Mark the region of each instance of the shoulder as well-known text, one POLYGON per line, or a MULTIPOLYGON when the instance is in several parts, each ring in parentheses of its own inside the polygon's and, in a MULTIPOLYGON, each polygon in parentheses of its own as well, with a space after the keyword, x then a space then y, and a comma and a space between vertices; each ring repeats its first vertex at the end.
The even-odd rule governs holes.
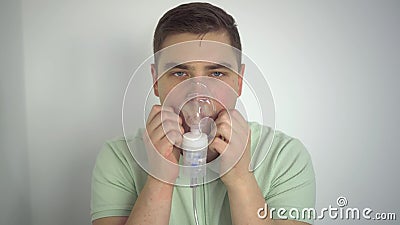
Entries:
POLYGON ((116 137, 108 140, 104 143, 103 147, 98 155, 97 160, 97 162, 102 162, 104 161, 109 163, 113 162, 118 161, 121 163, 125 164, 129 163, 132 159, 132 157, 130 153, 129 148, 127 144, 127 140, 123 136, 121 137, 116 137))
POLYGON ((129 161, 133 160, 131 149, 132 148, 138 146, 143 143, 142 137, 143 129, 139 129, 135 135, 123 136, 119 136, 106 140, 102 149, 99 154, 99 158, 103 158, 104 157, 106 158, 112 156, 116 157, 123 161, 129 161))
POLYGON ((258 123, 254 122, 250 122, 249 125, 251 129, 252 147, 252 155, 257 154, 257 157, 264 157, 269 160, 275 161, 280 158, 289 156, 294 156, 299 154, 306 158, 311 158, 306 148, 302 142, 298 139, 294 137, 290 136, 282 131, 276 130, 268 126, 262 125, 258 123))
POLYGON ((275 130, 267 126, 264 126, 257 123, 249 123, 252 131, 252 159, 255 170, 254 172, 259 182, 265 184, 270 187, 289 180, 295 177, 304 181, 313 182, 315 178, 311 157, 304 144, 298 139, 288 135, 281 131, 275 130))
POLYGON ((121 174, 123 172, 126 177, 128 175, 132 177, 142 174, 142 170, 135 160, 132 154, 131 148, 136 147, 141 147, 142 140, 140 135, 142 131, 140 129, 137 134, 133 136, 120 136, 116 137, 106 140, 101 150, 98 155, 96 160, 96 164, 94 170, 98 172, 107 173, 121 174))

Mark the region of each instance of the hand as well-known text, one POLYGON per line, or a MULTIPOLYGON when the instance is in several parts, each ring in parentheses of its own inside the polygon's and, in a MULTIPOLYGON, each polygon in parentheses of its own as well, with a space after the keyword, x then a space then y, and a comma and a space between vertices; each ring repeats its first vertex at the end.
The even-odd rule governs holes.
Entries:
POLYGON ((180 150, 176 147, 181 144, 184 131, 182 124, 182 119, 174 111, 171 107, 162 107, 159 105, 154 105, 149 115, 146 125, 146 131, 143 138, 147 151, 151 175, 155 176, 157 178, 169 183, 174 183, 179 173, 179 168, 178 164, 180 155, 180 150))
POLYGON ((216 134, 214 139, 209 148, 221 154, 221 171, 226 171, 230 169, 227 173, 222 176, 221 179, 228 188, 237 185, 241 182, 245 182, 253 174, 249 171, 251 136, 251 132, 247 122, 237 110, 233 109, 234 110, 222 110, 215 121, 216 127, 216 134))

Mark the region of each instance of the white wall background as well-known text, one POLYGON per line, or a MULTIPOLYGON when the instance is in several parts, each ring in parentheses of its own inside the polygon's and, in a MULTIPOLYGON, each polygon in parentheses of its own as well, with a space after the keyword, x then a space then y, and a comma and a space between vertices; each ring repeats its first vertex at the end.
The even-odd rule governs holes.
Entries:
MULTIPOLYGON (((158 20, 167 9, 177 5, 179 1, 164 2, 156 1, 139 2, 122 0, 117 1, 3 0, 0 4, 1 43, 0 112, 0 175, 0 224, 30 224, 35 225, 90 224, 90 178, 96 155, 105 140, 121 134, 121 106, 124 89, 132 72, 151 52, 153 30, 158 20)), ((227 1, 214 1, 235 17, 239 26, 245 53, 251 57, 265 73, 275 97, 277 128, 302 140, 312 154, 317 180, 317 209, 335 204, 337 196, 346 196, 351 207, 369 207, 377 211, 396 212, 400 218, 399 197, 400 182, 398 176, 400 108, 399 104, 400 60, 400 1, 381 1, 311 1, 249 1, 238 3, 227 1)), ((315 224, 369 224, 375 221, 337 221, 326 219, 315 224)), ((374 222, 378 224, 397 224, 394 222, 374 222)))

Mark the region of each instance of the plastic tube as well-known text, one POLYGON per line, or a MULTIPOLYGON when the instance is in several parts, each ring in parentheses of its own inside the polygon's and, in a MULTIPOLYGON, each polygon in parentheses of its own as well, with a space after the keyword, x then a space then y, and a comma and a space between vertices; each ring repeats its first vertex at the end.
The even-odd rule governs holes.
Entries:
POLYGON ((196 225, 199 225, 198 215, 197 208, 196 198, 197 196, 196 197, 197 186, 193 186, 192 189, 193 206, 194 216, 194 220, 196 225))

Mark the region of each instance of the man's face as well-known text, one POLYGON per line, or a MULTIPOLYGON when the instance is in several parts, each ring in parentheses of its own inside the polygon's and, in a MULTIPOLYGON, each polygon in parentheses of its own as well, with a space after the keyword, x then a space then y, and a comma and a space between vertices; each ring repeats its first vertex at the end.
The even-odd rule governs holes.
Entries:
MULTIPOLYGON (((152 65, 152 72, 154 83, 154 92, 156 96, 160 98, 161 105, 163 104, 168 94, 176 86, 183 81, 191 78, 204 77, 204 76, 218 79, 230 87, 236 94, 235 98, 231 96, 227 97, 228 94, 219 93, 220 99, 224 104, 224 107, 219 101, 212 100, 216 108, 216 112, 213 116, 214 120, 222 109, 234 109, 236 102, 236 98, 241 95, 242 85, 242 78, 244 70, 244 65, 237 65, 233 65, 229 68, 220 64, 216 63, 201 61, 190 61, 190 62, 179 64, 166 71, 161 65, 152 65)), ((162 48, 174 45, 182 42, 200 40, 220 42, 229 45, 231 44, 228 35, 224 32, 212 32, 199 36, 198 34, 186 33, 175 34, 167 36, 167 37, 163 43, 162 48)))

